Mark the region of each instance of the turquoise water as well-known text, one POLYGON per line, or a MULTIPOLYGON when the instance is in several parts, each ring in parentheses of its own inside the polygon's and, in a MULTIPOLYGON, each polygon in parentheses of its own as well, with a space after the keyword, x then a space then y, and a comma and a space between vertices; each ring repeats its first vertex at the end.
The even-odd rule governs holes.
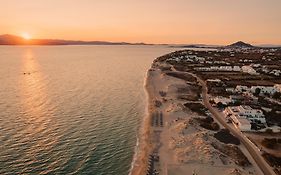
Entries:
POLYGON ((157 46, 20 46, 0 46, 0 174, 71 174, 124 175, 129 173, 134 154, 137 138, 145 109, 145 98, 143 84, 146 72, 154 58, 172 51, 172 48, 157 46))

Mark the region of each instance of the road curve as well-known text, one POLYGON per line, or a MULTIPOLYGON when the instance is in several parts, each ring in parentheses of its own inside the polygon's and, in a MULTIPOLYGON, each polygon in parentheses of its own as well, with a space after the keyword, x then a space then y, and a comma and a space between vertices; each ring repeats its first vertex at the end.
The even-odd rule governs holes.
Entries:
POLYGON ((236 129, 229 126, 226 122, 224 118, 220 112, 211 105, 209 101, 209 97, 206 84, 205 81, 204 81, 196 75, 191 73, 188 73, 196 78, 202 86, 202 96, 204 105, 205 105, 217 120, 221 124, 226 128, 243 143, 246 148, 256 163, 265 175, 276 175, 272 168, 264 159, 261 155, 259 150, 255 147, 249 141, 241 132, 236 129))

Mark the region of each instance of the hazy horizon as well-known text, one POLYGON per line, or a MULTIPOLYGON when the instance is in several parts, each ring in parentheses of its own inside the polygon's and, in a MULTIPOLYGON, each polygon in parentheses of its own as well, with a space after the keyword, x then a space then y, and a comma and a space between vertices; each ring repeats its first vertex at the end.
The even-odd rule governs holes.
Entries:
MULTIPOLYGON (((170 43, 154 43, 136 42, 130 42, 120 41, 116 41, 98 40, 78 40, 68 39, 68 40, 61 38, 32 38, 26 39, 25 36, 21 36, 13 34, 0 34, 0 37, 3 36, 19 37, 21 38, 23 43, 17 43, 19 41, 13 41, 16 43, 11 44, 1 44, 0 42, 0 45, 46 45, 45 43, 29 43, 33 40, 54 40, 70 42, 83 42, 85 43, 89 42, 93 42, 93 44, 88 44, 91 45, 95 45, 94 42, 100 42, 105 44, 108 43, 116 44, 119 43, 137 44, 156 45, 179 45, 183 46, 192 45, 196 45, 201 46, 199 45, 214 46, 225 46, 238 43, 241 42, 248 44, 252 44, 245 41, 237 41, 223 45, 215 44, 196 43, 184 43, 180 44, 170 43)), ((255 45, 253 46, 274 46, 278 47, 281 46, 281 44, 279 45, 280 44, 261 43, 263 44, 255 45)), ((74 43, 67 44, 66 43, 64 44, 47 44, 47 45, 74 45, 72 44, 74 43)), ((76 44, 73 44, 76 45, 78 44, 76 43, 76 44)))
POLYGON ((264 1, 260 0, 250 1, 246 1, 240 0, 234 1, 214 0, 216 1, 190 0, 177 0, 173 1, 163 0, 150 1, 146 0, 142 1, 133 0, 113 1, 103 1, 99 0, 95 1, 86 0, 76 1, 63 0, 59 1, 51 0, 47 2, 28 0, 21 2, 14 0, 2 1, 0 14, 2 17, 0 28, 0 34, 28 35, 32 38, 43 38, 73 40, 96 41, 108 41, 117 42, 121 41, 134 43, 136 42, 178 44, 215 44, 224 45, 241 40, 257 45, 260 44, 270 44, 281 45, 281 13, 279 9, 281 5, 281 1, 275 0, 264 1))

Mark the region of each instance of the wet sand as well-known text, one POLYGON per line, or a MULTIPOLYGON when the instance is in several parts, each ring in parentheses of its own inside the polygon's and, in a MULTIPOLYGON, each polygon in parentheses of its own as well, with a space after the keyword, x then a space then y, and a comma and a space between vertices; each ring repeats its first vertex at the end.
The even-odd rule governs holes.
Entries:
POLYGON ((151 81, 151 77, 148 70, 145 80, 144 86, 145 88, 147 105, 146 114, 141 127, 139 138, 139 145, 135 157, 134 163, 132 166, 132 170, 130 174, 133 175, 145 175, 147 171, 148 167, 148 163, 149 155, 151 154, 153 146, 151 140, 151 133, 152 131, 150 125, 151 119, 151 115, 155 109, 153 102, 154 97, 153 86, 152 82, 151 81))

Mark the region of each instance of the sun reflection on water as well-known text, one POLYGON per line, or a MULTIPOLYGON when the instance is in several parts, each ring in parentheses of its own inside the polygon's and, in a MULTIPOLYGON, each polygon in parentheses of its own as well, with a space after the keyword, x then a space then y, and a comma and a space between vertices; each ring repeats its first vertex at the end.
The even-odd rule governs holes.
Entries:
POLYGON ((45 159, 49 159, 48 155, 42 155, 41 152, 51 152, 53 147, 57 142, 56 132, 54 134, 54 128, 55 126, 52 114, 50 114, 50 110, 54 109, 48 97, 46 83, 39 63, 32 49, 26 49, 22 57, 22 75, 20 80, 20 84, 23 118, 25 128, 21 130, 20 136, 25 138, 22 141, 28 143, 29 146, 26 152, 24 153, 27 160, 28 160, 32 163, 37 163, 42 161, 45 159), (43 156, 47 156, 47 158, 43 156))

